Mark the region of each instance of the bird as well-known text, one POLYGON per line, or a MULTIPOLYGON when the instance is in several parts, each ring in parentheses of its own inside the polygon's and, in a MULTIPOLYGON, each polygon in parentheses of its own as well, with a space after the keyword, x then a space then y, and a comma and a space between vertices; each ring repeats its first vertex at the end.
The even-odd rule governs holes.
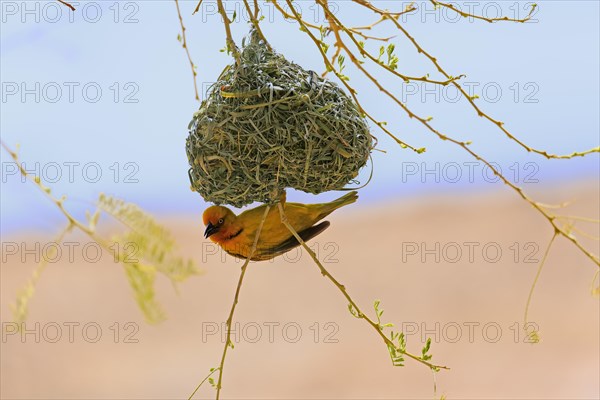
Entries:
MULTIPOLYGON (((225 206, 213 205, 205 210, 203 214, 203 222, 206 227, 204 236, 220 246, 226 253, 238 258, 247 259, 252 249, 256 234, 265 212, 267 205, 262 205, 245 211, 238 215, 225 206)), ((282 196, 281 201, 288 222, 305 242, 317 236, 330 226, 329 220, 317 223, 337 209, 355 202, 358 198, 357 192, 353 191, 328 203, 313 204, 291 203, 285 202, 285 192, 282 196)), ((251 258, 252 262, 269 260, 285 253, 300 245, 300 243, 282 222, 278 206, 272 205, 267 215, 254 253, 251 258)))

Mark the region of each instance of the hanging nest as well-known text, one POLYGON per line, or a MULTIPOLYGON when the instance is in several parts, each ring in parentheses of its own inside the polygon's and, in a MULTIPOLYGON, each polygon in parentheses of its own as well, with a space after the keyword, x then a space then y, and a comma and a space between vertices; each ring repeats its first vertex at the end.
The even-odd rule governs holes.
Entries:
POLYGON ((189 174, 192 186, 206 201, 240 207, 256 201, 271 204, 279 199, 285 188, 292 188, 315 194, 331 190, 341 189, 356 178, 360 169, 366 164, 374 144, 367 124, 354 103, 336 84, 323 79, 314 72, 305 70, 271 50, 256 32, 252 32, 247 46, 242 42, 239 66, 235 63, 227 67, 207 92, 207 96, 189 124, 189 135, 186 142, 186 150, 190 167, 189 174))

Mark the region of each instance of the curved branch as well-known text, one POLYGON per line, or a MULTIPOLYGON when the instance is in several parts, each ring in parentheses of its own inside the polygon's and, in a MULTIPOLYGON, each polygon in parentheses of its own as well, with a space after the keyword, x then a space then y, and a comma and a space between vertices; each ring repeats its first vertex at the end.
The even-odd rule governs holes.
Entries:
MULTIPOLYGON (((493 173, 500 178, 503 182, 514 190, 526 201, 545 217, 556 231, 562 236, 569 240, 595 264, 600 268, 600 261, 597 256, 582 246, 580 242, 563 227, 557 224, 555 215, 548 213, 542 206, 526 195, 522 189, 509 181, 505 176, 486 160, 469 148, 470 142, 466 142, 460 141, 441 133, 430 124, 430 118, 423 118, 417 115, 396 97, 381 85, 361 64, 347 47, 339 35, 339 29, 336 28, 335 23, 331 17, 332 13, 328 8, 326 0, 316 0, 322 6, 330 22, 330 27, 336 36, 337 44, 343 48, 359 70, 382 92, 385 94, 406 112, 410 118, 414 118, 440 139, 449 141, 467 151, 470 155, 490 168, 493 173)), ((328 67, 332 69, 339 78, 341 75, 329 61, 325 55, 315 36, 306 28, 304 30, 314 41, 328 67)), ((297 23, 302 24, 302 20, 300 18, 297 23)), ((286 0, 289 4, 291 0, 286 0)), ((347 85, 343 79, 341 80, 347 85)))
MULTIPOLYGON (((491 117, 480 109, 475 103, 473 98, 467 94, 467 92, 454 80, 451 82, 469 102, 479 116, 484 118, 496 125, 508 138, 514 141, 520 146, 526 150, 543 156, 549 159, 567 159, 584 156, 588 154, 600 152, 600 147, 595 148, 580 152, 575 152, 564 155, 552 154, 546 151, 536 149, 527 145, 512 134, 504 127, 504 123, 491 117)), ((351 0, 354 2, 384 17, 392 22, 414 46, 418 52, 424 54, 432 63, 436 67, 438 71, 448 79, 453 78, 441 66, 435 57, 422 48, 418 43, 400 23, 395 19, 390 17, 388 12, 380 9, 374 6, 367 0, 351 0)))
POLYGON ((308 253, 311 257, 319 269, 322 275, 330 280, 339 290, 356 312, 359 319, 364 319, 370 326, 376 330, 387 346, 395 349, 399 352, 425 365, 435 371, 442 369, 450 369, 447 367, 433 364, 422 358, 414 355, 401 349, 384 334, 379 324, 375 322, 360 310, 358 306, 348 293, 344 285, 343 285, 325 269, 312 250, 298 234, 288 221, 284 210, 280 202, 278 204, 279 211, 282 222, 308 253))

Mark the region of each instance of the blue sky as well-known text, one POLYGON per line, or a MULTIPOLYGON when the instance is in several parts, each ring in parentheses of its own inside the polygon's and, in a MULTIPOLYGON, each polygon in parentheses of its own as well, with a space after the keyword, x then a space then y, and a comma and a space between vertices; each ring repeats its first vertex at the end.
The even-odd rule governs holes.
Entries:
MULTIPOLYGON (((206 205, 199 195, 190 191, 184 147, 188 124, 198 104, 194 99, 190 67, 177 38, 180 29, 173 1, 81 2, 73 15, 54 1, 2 2, 1 31, 1 139, 9 145, 21 144, 20 156, 28 167, 53 183, 55 194, 68 194, 75 212, 88 208, 100 192, 115 194, 158 214, 201 213, 206 205)), ((563 154, 599 146, 599 3, 595 1, 541 1, 532 23, 520 24, 457 20, 450 11, 433 13, 428 2, 415 2, 421 10, 402 21, 410 32, 452 75, 467 74, 463 81, 481 98, 477 101, 484 111, 505 122, 508 129, 531 146, 563 154)), ((421 156, 400 148, 383 133, 373 128, 382 151, 373 153, 374 179, 360 194, 365 205, 388 198, 461 190, 495 190, 501 186, 486 179, 484 168, 459 149, 437 139, 405 115, 349 66, 347 70, 364 106, 405 141, 428 150, 421 156)), ((479 118, 463 99, 455 102, 455 92, 412 84, 407 86, 386 74, 376 73, 382 84, 405 99, 409 107, 425 116, 433 115, 435 127, 454 137, 473 141, 473 148, 497 164, 516 182, 527 185, 552 185, 565 181, 598 178, 598 155, 582 159, 549 161, 525 152, 490 123, 479 118)), ((30 183, 22 183, 3 151, 1 200, 2 234, 22 229, 55 229, 63 218, 30 183)), ((218 50, 224 46, 223 27, 212 2, 205 1, 199 14, 190 16, 196 2, 182 1, 190 51, 198 67, 198 84, 205 90, 231 58, 218 50)), ((277 51, 308 69, 323 71, 320 55, 293 23, 282 20, 268 3, 260 2, 265 9, 264 31, 277 51)), ((399 59, 399 71, 411 75, 435 74, 435 69, 400 35, 393 39, 399 59)), ((497 11, 512 17, 525 17, 528 2, 459 2, 454 4, 494 17, 497 11)), ((345 1, 330 2, 338 17, 352 25, 366 25, 376 18, 345 1)), ((230 15, 237 9, 234 35, 238 44, 248 29, 240 3, 227 2, 230 15)), ((322 22, 324 18, 310 1, 297 2, 307 21, 322 22)), ((311 195, 296 192, 288 196, 294 200, 315 201, 311 195)), ((376 2, 377 7, 397 9, 398 2, 376 2)), ((399 34, 390 26, 377 32, 389 35, 399 34)), ((360 178, 363 183, 369 175, 366 167, 360 178)), ((336 197, 336 193, 322 195, 318 200, 336 197)))

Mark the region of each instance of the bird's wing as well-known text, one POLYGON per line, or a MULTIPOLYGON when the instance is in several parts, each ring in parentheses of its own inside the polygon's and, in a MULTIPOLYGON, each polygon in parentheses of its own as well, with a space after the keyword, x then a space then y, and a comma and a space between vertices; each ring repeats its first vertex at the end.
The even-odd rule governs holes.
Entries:
MULTIPOLYGON (((297 233, 304 242, 305 242, 313 238, 318 235, 330 226, 330 221, 324 221, 320 223, 312 226, 297 233)), ((274 257, 284 253, 300 245, 298 241, 295 236, 290 236, 287 240, 274 247, 269 248, 267 251, 270 252, 271 256, 274 257)))

